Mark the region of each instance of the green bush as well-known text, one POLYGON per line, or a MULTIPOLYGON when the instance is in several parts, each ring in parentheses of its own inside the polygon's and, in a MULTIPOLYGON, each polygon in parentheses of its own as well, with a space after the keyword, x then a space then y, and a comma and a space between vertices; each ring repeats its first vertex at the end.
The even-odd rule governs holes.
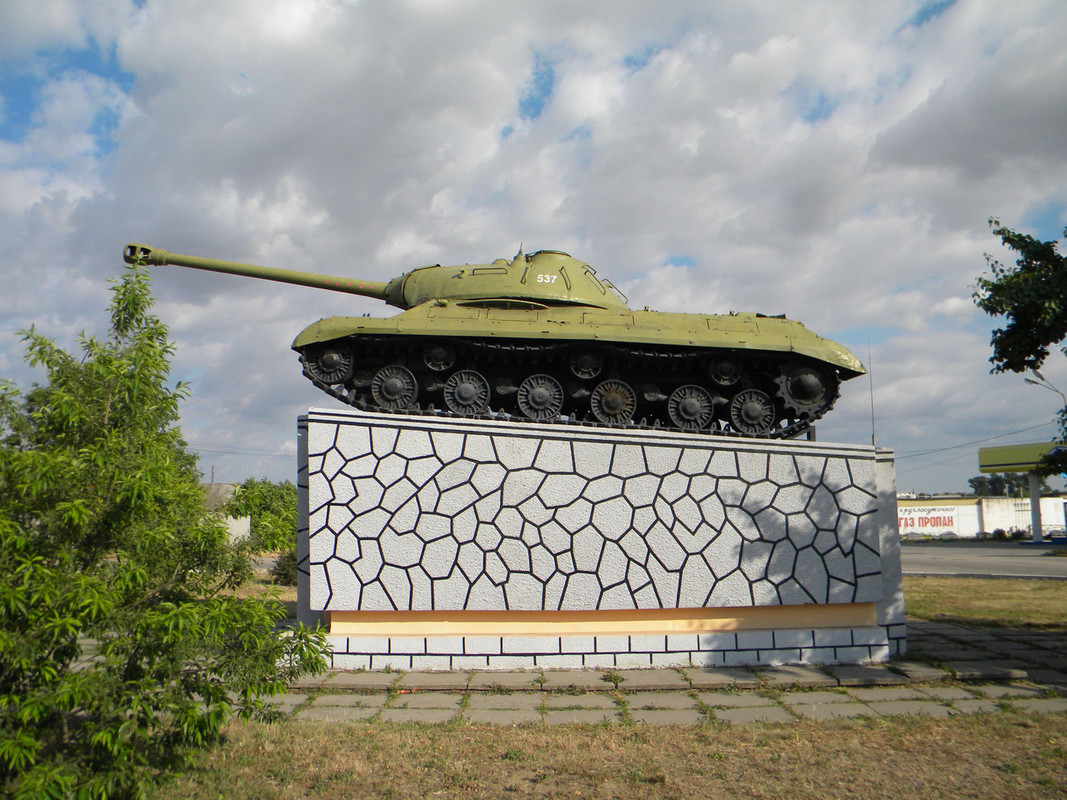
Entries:
POLYGON ((261 551, 283 551, 295 546, 297 522, 297 489, 290 481, 276 482, 255 478, 247 480, 238 487, 233 497, 223 508, 224 512, 233 517, 249 516, 250 520, 250 535, 252 546, 261 551))
POLYGON ((192 751, 217 741, 223 724, 234 717, 271 716, 262 696, 280 692, 295 675, 324 668, 324 635, 302 628, 281 635, 273 628, 285 615, 280 603, 236 598, 231 591, 249 575, 250 544, 231 545, 220 523, 205 511, 195 458, 189 454, 176 423, 184 385, 168 386, 171 348, 165 327, 150 312, 153 301, 144 269, 132 266, 114 286, 108 339, 81 338, 81 355, 67 353, 32 329, 24 333, 29 361, 47 371, 47 382, 23 394, 6 382, 0 383, 0 794, 16 798, 71 797, 142 797, 145 785, 178 767, 192 751))
POLYGON ((279 555, 270 571, 271 578, 274 583, 287 586, 296 586, 298 577, 298 561, 295 548, 279 555))

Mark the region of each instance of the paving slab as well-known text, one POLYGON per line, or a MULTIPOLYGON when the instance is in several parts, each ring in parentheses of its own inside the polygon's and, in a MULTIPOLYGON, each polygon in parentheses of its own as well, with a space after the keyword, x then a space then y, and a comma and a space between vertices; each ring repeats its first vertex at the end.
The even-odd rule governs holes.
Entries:
POLYGON ((734 687, 735 688, 756 688, 760 684, 754 672, 740 668, 691 668, 686 671, 691 687, 698 690, 734 687))
POLYGON ((463 718, 474 724, 485 724, 507 726, 515 726, 525 724, 538 723, 542 721, 541 715, 538 711, 529 709, 468 709, 464 713, 463 718))
POLYGON ((317 697, 312 701, 312 706, 317 708, 326 707, 348 707, 379 708, 383 707, 388 699, 388 695, 384 692, 369 695, 349 693, 339 694, 328 694, 317 697))
POLYGON ((953 712, 949 707, 937 702, 929 701, 895 700, 894 701, 874 702, 869 703, 868 706, 882 716, 895 716, 899 715, 914 716, 928 716, 934 718, 946 718, 952 716, 953 712))
POLYGON ((317 706, 313 705, 296 712, 295 719, 301 721, 360 721, 367 720, 379 713, 379 708, 370 708, 335 706, 317 706))
POLYGON ((374 672, 338 672, 321 684, 323 688, 368 689, 386 689, 390 687, 402 676, 398 673, 374 672))
POLYGON ((971 629, 957 628, 947 632, 953 639, 970 642, 995 642, 1000 641, 1000 638, 988 632, 971 629))
POLYGON ((1013 700, 1012 705, 1025 711, 1031 713, 1044 713, 1067 712, 1067 698, 1060 697, 1058 698, 1040 698, 1013 700))
POLYGON ((402 709, 385 709, 381 711, 380 721, 385 722, 410 723, 421 723, 434 724, 447 722, 457 717, 459 712, 458 707, 454 709, 418 709, 412 708, 402 709))
POLYGON ((1061 672, 1067 673, 1067 658, 1057 655, 1050 658, 1041 658, 1041 667, 1051 670, 1057 670, 1061 672))
POLYGON ((650 669, 646 670, 617 670, 612 673, 620 679, 618 688, 629 690, 656 690, 689 689, 689 681, 678 672, 674 670, 660 669, 650 669))
POLYGON ((977 691, 993 699, 1031 698, 1044 696, 1044 689, 1032 686, 1026 686, 1010 684, 1005 685, 995 684, 990 684, 972 687, 977 691))
POLYGON ((949 662, 971 662, 1002 661, 1004 655, 990 651, 971 648, 965 649, 958 648, 954 649, 937 648, 937 649, 922 651, 947 666, 949 662))
POLYGON ((799 705, 852 703, 855 699, 847 694, 827 691, 812 691, 810 692, 785 692, 777 698, 780 702, 788 706, 799 705))
POLYGON ((433 691, 424 692, 400 693, 391 701, 390 709, 458 709, 463 698, 461 694, 448 693, 433 691))
POLYGON ((566 693, 562 694, 547 694, 544 698, 544 705, 546 709, 574 708, 589 709, 616 709, 616 702, 613 696, 609 694, 573 694, 566 693))
POLYGON ((1000 706, 997 702, 990 700, 974 699, 968 700, 961 700, 953 702, 952 709, 959 712, 968 714, 977 713, 994 713, 1000 710, 1000 706))
POLYGON ((1027 677, 1034 682, 1044 684, 1054 684, 1058 685, 1067 684, 1067 672, 1038 668, 1027 670, 1027 677))
POLYGON ((470 677, 468 685, 469 690, 481 690, 504 689, 515 691, 540 691, 541 672, 474 672, 470 677))
POLYGON ((1027 679, 1028 672, 1003 660, 984 662, 946 661, 944 665, 951 671, 957 680, 982 681, 1005 681, 1027 679))
POLYGON ((703 713, 695 709, 665 709, 657 710, 639 709, 629 711, 630 718, 634 723, 658 726, 675 725, 693 725, 701 723, 706 719, 703 713))
POLYGON ((849 687, 848 691, 849 697, 865 702, 880 702, 900 700, 930 699, 915 687, 849 687))
POLYGON ((723 721, 737 724, 759 722, 785 722, 792 721, 796 718, 781 706, 767 706, 740 708, 715 709, 713 713, 714 718, 723 721))
POLYGON ((411 672, 403 675, 395 685, 400 689, 415 689, 427 691, 457 691, 462 692, 466 690, 468 685, 468 672, 411 672))
POLYGON ((298 693, 286 693, 263 698, 264 702, 280 711, 286 712, 290 712, 307 701, 309 695, 298 693))
POLYGON ((755 694, 745 693, 727 693, 702 693, 698 694, 698 700, 706 706, 714 708, 748 708, 753 707, 776 706, 776 701, 755 694))
POLYGON ((604 679, 605 673, 601 671, 589 670, 560 670, 543 672, 543 689, 547 691, 572 688, 588 690, 610 691, 614 690, 614 685, 604 679))
POLYGON ((468 698, 467 710, 529 710, 536 709, 542 704, 542 694, 524 692, 513 694, 474 693, 468 698))
POLYGON ((828 668, 830 672, 837 680, 840 686, 884 686, 906 684, 909 678, 881 665, 835 665, 828 668))
POLYGON ((696 709, 698 704, 696 699, 683 692, 637 692, 632 694, 626 694, 623 698, 631 712, 636 709, 696 709))
POLYGON ((837 679, 816 668, 797 665, 787 665, 778 667, 762 668, 757 668, 755 672, 762 684, 773 687, 783 687, 795 685, 803 687, 830 686, 837 686, 837 679))
POLYGON ((921 662, 909 661, 893 662, 893 667, 903 673, 912 682, 932 682, 952 679, 952 674, 945 669, 921 662))
POLYGON ((933 686, 931 687, 915 687, 917 692, 924 696, 934 698, 942 702, 949 702, 966 701, 976 699, 976 694, 964 688, 955 686, 933 686))
POLYGON ((544 722, 549 725, 564 724, 600 724, 606 722, 618 722, 618 717, 614 710, 602 709, 566 709, 562 710, 547 710, 544 715, 544 722))
POLYGON ((817 720, 824 720, 844 718, 869 717, 878 716, 876 712, 864 703, 852 702, 844 703, 816 703, 791 705, 790 710, 797 715, 806 719, 817 720))
POLYGON ((334 673, 324 672, 312 675, 306 675, 292 681, 289 685, 289 689, 303 689, 303 690, 320 688, 334 673))

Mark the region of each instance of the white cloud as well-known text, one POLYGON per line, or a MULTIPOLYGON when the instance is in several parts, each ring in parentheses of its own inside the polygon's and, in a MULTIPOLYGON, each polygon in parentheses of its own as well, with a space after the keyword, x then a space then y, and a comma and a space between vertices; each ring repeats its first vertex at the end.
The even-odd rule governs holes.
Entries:
MULTIPOLYGON (((970 287, 995 243, 984 222, 991 213, 1018 227, 1032 209, 1063 200, 1066 12, 1060 3, 1005 4, 960 0, 920 26, 909 25, 922 3, 612 3, 612 12, 561 0, 532 3, 303 0, 80 3, 42 0, 34 16, 17 3, 0 6, 0 60, 45 75, 33 120, 19 141, 0 141, 0 260, 9 292, 0 306, 14 327, 56 321, 62 335, 97 321, 127 238, 191 253, 381 280, 423 263, 478 262, 540 248, 567 249, 625 287, 633 305, 688 312, 782 312, 861 351, 873 334, 879 441, 907 452, 1025 427, 1050 404, 1013 377, 987 375, 989 321, 970 304, 970 287), (50 48, 91 47, 115 53, 130 83, 81 71, 43 69, 50 48), (523 115, 519 105, 547 63, 552 75, 539 116, 523 115)), ((374 301, 173 269, 156 273, 156 295, 179 344, 175 373, 192 376, 195 393, 184 414, 189 439, 273 455, 290 446, 294 416, 309 405, 333 403, 304 381, 287 342, 322 314, 391 313, 374 301)), ((869 401, 861 380, 850 382, 819 436, 869 441, 869 401)), ((212 453, 235 481, 264 468, 279 476, 292 468, 286 459, 212 453)), ((962 488, 975 466, 965 461, 941 467, 946 484, 962 488)), ((0 339, 0 364, 18 362, 18 342, 0 339)))

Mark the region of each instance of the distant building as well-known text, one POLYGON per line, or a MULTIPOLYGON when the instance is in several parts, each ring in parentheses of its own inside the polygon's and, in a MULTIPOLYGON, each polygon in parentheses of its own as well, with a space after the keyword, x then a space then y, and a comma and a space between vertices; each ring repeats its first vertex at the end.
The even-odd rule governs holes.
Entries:
MULTIPOLYGON (((979 538, 998 530, 1009 532, 1030 530, 1030 498, 981 497, 970 495, 955 495, 920 497, 900 495, 897 500, 899 533, 903 536, 941 536, 952 534, 961 538, 979 538)), ((1042 533, 1047 536, 1062 535, 1067 529, 1067 499, 1063 496, 1041 497, 1042 533)))
MULTIPOLYGON (((201 486, 204 491, 205 506, 211 511, 216 511, 228 502, 234 495, 238 485, 222 483, 202 483, 201 486)), ((250 533, 250 517, 245 516, 237 518, 226 516, 222 519, 227 528, 231 542, 236 542, 249 537, 250 533)))

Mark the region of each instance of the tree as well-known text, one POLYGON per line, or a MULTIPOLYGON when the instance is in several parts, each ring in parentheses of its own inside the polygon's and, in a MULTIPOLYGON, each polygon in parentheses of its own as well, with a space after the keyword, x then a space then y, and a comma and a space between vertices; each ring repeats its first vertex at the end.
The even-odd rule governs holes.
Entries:
MULTIPOLYGON (((992 331, 992 373, 1038 371, 1050 354, 1050 348, 1059 344, 1062 352, 1067 355, 1067 346, 1062 345, 1067 335, 1067 257, 1059 254, 1056 241, 1043 242, 1003 226, 998 218, 990 218, 989 223, 1004 245, 1019 254, 1014 266, 1005 266, 988 254, 984 257, 992 275, 978 277, 973 299, 978 307, 994 317, 1005 316, 1008 324, 992 331)), ((1067 472, 1067 449, 1046 458, 1042 472, 1052 474, 1067 472)), ((1059 410, 1060 441, 1067 441, 1067 407, 1059 410)))
MULTIPOLYGON (((1029 479, 1025 473, 1004 473, 1002 474, 992 474, 973 477, 967 480, 974 495, 990 497, 1023 496, 1028 496, 1029 490, 1029 479)), ((1040 487, 1040 493, 1051 493, 1051 488, 1043 480, 1040 487)))
POLYGON ((265 551, 280 551, 295 548, 297 521, 297 489, 290 481, 272 482, 266 479, 250 478, 240 485, 233 496, 223 509, 230 516, 248 516, 250 520, 250 535, 255 546, 265 551))
POLYGON ((0 794, 16 797, 141 797, 145 783, 179 766, 194 749, 214 743, 228 718, 270 715, 262 696, 281 691, 294 676, 325 667, 323 634, 298 627, 284 635, 274 629, 285 614, 279 602, 236 598, 231 591, 249 574, 248 547, 231 546, 220 523, 205 511, 197 469, 175 422, 187 387, 167 385, 173 347, 164 326, 150 313, 153 302, 146 271, 134 265, 114 284, 109 338, 81 338, 81 357, 70 354, 32 329, 23 332, 29 362, 46 369, 48 381, 23 394, 7 382, 0 383, 0 794))

